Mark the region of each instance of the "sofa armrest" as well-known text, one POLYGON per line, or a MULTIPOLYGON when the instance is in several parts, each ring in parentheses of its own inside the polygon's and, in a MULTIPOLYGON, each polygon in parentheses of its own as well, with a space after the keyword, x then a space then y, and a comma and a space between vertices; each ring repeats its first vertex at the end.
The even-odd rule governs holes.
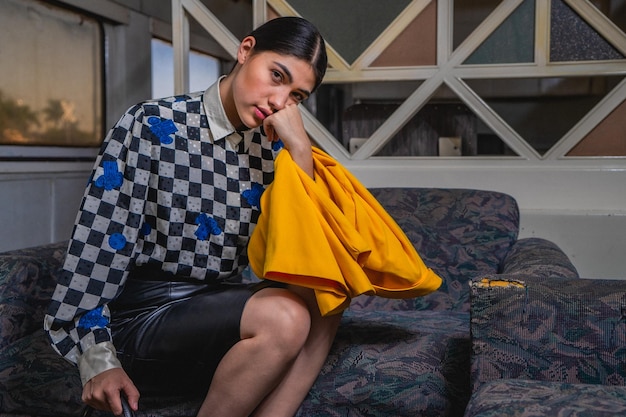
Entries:
POLYGON ((543 277, 523 276, 517 275, 498 275, 473 281, 470 286, 472 351, 471 369, 473 390, 488 381, 499 379, 527 379, 558 382, 615 385, 626 385, 626 291, 626 280, 568 279, 547 279, 543 277))
POLYGON ((524 238, 516 241, 511 248, 504 260, 502 264, 499 272, 503 274, 520 274, 546 277, 575 278, 579 277, 577 270, 567 255, 555 244, 548 240, 540 238, 524 238))

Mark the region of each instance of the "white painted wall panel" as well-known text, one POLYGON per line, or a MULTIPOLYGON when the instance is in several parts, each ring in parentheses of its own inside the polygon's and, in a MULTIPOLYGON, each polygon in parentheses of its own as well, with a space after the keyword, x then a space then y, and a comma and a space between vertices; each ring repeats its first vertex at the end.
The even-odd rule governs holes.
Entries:
POLYGON ((50 181, 44 178, 36 180, 25 177, 0 182, 0 195, 2 196, 0 204, 0 228, 2 236, 0 240, 0 250, 32 246, 42 242, 48 242, 51 237, 51 226, 54 220, 54 215, 51 210, 51 196, 50 181))
POLYGON ((69 238, 80 202, 91 170, 91 163, 0 163, 0 251, 11 250, 55 242, 69 238))
POLYGON ((522 211, 520 237, 542 237, 547 238, 561 247, 568 255, 578 270, 582 278, 626 279, 626 223, 626 214, 616 215, 605 215, 562 213, 549 213, 538 211, 522 211))
POLYGON ((65 240, 70 238, 74 223, 87 182, 89 173, 84 173, 84 175, 80 175, 76 178, 63 178, 56 181, 54 185, 52 200, 53 208, 55 215, 55 220, 52 230, 52 240, 55 241, 65 240))
MULTIPOLYGON (((428 168, 398 169, 393 166, 364 169, 357 167, 352 171, 368 186, 408 186, 493 189, 506 192, 517 198, 521 208, 520 237, 540 237, 548 239, 559 245, 572 260, 581 275, 588 278, 626 279, 626 193, 616 193, 624 184, 622 172, 602 173, 596 178, 588 172, 579 176, 574 173, 563 173, 560 183, 554 183, 554 178, 546 179, 541 172, 521 173, 505 169, 497 170, 450 170, 428 168)), ((69 237, 90 171, 90 163, 77 166, 66 166, 67 172, 23 172, 0 175, 0 251, 21 248, 64 240, 69 237)))

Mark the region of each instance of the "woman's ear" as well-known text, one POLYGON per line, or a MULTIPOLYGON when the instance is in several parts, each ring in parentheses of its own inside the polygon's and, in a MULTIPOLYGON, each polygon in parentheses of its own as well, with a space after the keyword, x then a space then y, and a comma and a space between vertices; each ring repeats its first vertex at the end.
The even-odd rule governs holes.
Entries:
POLYGON ((238 49, 237 55, 237 59, 239 64, 243 64, 252 53, 257 40, 252 36, 246 36, 241 42, 238 49))

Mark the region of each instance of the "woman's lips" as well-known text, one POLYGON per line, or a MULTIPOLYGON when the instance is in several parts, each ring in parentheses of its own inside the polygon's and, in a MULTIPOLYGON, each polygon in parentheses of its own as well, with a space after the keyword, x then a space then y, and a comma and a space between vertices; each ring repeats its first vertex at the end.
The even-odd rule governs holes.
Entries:
POLYGON ((257 107, 255 107, 255 113, 256 117, 260 119, 262 121, 269 115, 261 109, 257 107))

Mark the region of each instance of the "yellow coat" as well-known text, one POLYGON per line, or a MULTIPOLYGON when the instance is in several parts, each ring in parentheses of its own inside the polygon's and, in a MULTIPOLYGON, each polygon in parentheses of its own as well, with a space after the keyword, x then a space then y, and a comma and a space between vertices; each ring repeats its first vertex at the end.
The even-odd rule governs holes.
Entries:
POLYGON ((275 161, 275 179, 261 196, 261 214, 249 243, 248 254, 252 270, 259 277, 314 289, 321 315, 337 314, 348 307, 351 299, 361 294, 376 295, 388 298, 411 298, 435 291, 441 284, 441 278, 424 264, 412 244, 397 224, 363 185, 335 160, 319 149, 313 148, 315 180, 308 176, 292 159, 288 151, 281 151, 275 161))

